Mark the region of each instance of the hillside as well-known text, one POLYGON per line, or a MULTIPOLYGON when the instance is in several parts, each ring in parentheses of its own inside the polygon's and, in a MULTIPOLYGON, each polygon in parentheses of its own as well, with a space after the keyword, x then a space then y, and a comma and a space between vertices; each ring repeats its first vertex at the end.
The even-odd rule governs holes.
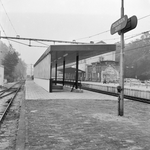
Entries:
MULTIPOLYGON (((128 78, 137 78, 141 80, 149 80, 150 78, 150 34, 149 32, 144 32, 140 38, 133 41, 125 45, 125 58, 124 56, 125 66, 124 68, 125 72, 125 77, 128 78)), ((120 43, 117 43, 116 57, 116 61, 119 61, 120 49, 120 43)))

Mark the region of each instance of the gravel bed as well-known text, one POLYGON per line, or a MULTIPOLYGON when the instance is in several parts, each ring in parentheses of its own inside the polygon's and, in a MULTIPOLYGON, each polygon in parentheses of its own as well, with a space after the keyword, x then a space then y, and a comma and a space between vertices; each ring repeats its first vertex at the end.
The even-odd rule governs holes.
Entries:
POLYGON ((15 150, 16 139, 18 124, 18 122, 20 114, 21 103, 24 97, 24 93, 23 90, 20 90, 20 91, 16 97, 6 117, 6 118, 3 123, 0 130, 0 150, 15 150))

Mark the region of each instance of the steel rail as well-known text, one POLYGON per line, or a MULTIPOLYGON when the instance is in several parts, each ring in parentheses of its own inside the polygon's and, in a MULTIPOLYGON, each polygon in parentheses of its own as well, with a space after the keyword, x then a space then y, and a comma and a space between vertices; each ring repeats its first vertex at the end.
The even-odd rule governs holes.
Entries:
POLYGON ((0 128, 1 126, 8 111, 11 106, 13 101, 15 98, 17 94, 21 88, 23 84, 21 84, 16 91, 16 92, 12 98, 8 99, 8 101, 9 101, 7 106, 0 119, 0 128))
MULTIPOLYGON (((0 92, 0 97, 6 92, 12 89, 13 89, 14 86, 18 84, 20 84, 20 82, 18 82, 14 84, 10 87, 0 92)), ((15 89, 16 89, 16 88, 15 87, 15 89)))
MULTIPOLYGON (((9 93, 2 96, 0 96, 0 99, 12 94, 12 93, 16 92, 17 88, 16 90, 12 91, 9 93)), ((6 90, 6 92, 7 92, 7 91, 6 90)))

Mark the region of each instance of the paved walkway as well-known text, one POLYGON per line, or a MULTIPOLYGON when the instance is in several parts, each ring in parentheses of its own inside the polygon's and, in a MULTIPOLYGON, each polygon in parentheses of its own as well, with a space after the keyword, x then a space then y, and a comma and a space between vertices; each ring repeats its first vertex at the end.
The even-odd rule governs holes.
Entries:
POLYGON ((35 100, 39 99, 38 100, 42 99, 42 100, 46 99, 44 100, 51 99, 69 99, 67 98, 72 99, 101 99, 105 100, 106 99, 117 100, 117 98, 113 96, 103 95, 105 94, 96 93, 88 91, 83 91, 83 93, 80 93, 70 92, 71 88, 69 88, 65 87, 64 90, 61 90, 55 91, 51 93, 49 93, 44 89, 36 84, 32 81, 27 81, 26 84, 26 92, 25 99, 28 100, 35 100))
POLYGON ((91 92, 78 93, 66 92, 60 92, 48 93, 43 89, 30 81, 31 82, 26 82, 26 99, 23 104, 21 112, 21 118, 19 124, 19 129, 17 141, 17 150, 150 150, 150 105, 145 104, 137 102, 129 101, 125 101, 125 112, 124 117, 117 117, 117 102, 115 97, 105 95, 91 92))

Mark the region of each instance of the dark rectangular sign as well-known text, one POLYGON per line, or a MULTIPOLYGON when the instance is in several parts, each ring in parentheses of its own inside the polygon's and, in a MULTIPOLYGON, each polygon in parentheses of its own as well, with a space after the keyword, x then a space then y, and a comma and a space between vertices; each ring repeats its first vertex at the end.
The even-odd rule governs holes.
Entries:
POLYGON ((111 31, 110 31, 112 35, 121 30, 124 28, 125 28, 125 27, 127 23, 128 19, 127 15, 125 15, 125 16, 121 18, 115 22, 111 25, 111 31))

